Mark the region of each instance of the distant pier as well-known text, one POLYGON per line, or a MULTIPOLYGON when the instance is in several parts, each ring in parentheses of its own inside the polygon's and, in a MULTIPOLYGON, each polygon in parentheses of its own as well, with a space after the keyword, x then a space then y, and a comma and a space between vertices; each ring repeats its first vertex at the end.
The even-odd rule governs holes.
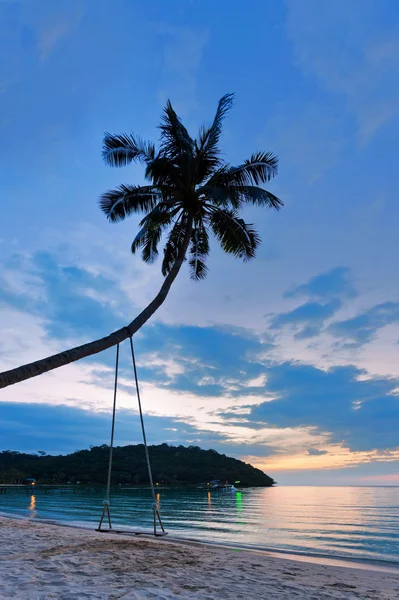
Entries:
POLYGON ((0 495, 6 495, 8 490, 19 489, 25 489, 27 495, 31 495, 35 493, 35 491, 40 490, 47 494, 53 491, 63 494, 70 493, 76 494, 81 493, 91 494, 89 493, 100 493, 103 488, 104 487, 98 486, 68 484, 38 484, 0 484, 0 495))

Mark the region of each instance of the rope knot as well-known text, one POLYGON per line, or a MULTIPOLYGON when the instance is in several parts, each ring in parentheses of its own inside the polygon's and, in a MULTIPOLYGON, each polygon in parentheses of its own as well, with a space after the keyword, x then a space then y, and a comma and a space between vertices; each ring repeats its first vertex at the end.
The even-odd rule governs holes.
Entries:
POLYGON ((128 334, 128 337, 131 338, 133 337, 133 332, 132 334, 128 326, 125 326, 124 328, 128 334))
POLYGON ((102 503, 104 507, 109 507, 110 505, 110 501, 108 500, 104 500, 102 503))
POLYGON ((154 512, 158 511, 158 507, 157 503, 152 503, 152 509, 154 512))

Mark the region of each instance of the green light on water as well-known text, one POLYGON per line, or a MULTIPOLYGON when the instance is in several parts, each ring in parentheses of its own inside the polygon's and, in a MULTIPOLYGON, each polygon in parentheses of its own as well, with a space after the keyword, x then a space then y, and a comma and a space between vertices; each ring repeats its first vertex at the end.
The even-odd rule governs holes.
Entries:
POLYGON ((242 493, 240 492, 236 492, 236 504, 237 510, 238 512, 242 512, 242 493))

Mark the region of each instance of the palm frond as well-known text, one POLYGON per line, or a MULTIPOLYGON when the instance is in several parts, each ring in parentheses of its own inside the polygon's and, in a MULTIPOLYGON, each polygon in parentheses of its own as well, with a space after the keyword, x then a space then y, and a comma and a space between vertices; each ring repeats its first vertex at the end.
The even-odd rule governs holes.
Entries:
POLYGON ((190 269, 190 277, 195 280, 197 280, 205 278, 208 270, 205 263, 205 260, 209 253, 209 236, 203 221, 202 219, 193 229, 191 234, 190 255, 189 263, 190 269))
POLYGON ((198 257, 194 258, 192 256, 189 260, 190 274, 190 278, 196 281, 198 281, 206 278, 208 272, 208 268, 206 265, 204 260, 198 257))
POLYGON ((155 156, 155 145, 150 142, 146 142, 132 134, 128 135, 122 134, 118 135, 114 135, 107 132, 104 136, 102 154, 103 159, 108 165, 118 167, 126 165, 133 161, 137 160, 146 163, 152 160, 155 156))
POLYGON ((268 182, 273 177, 277 175, 278 163, 278 157, 272 152, 268 151, 266 152, 259 152, 254 154, 241 165, 230 169, 229 174, 235 180, 238 185, 257 185, 268 182))
POLYGON ((160 241, 162 233, 162 228, 150 227, 144 226, 139 232, 133 241, 131 247, 131 252, 134 254, 140 247, 142 250, 142 258, 144 262, 151 263, 158 257, 158 245, 160 241))
POLYGON ((162 232, 162 228, 160 227, 158 228, 152 228, 147 230, 145 238, 145 242, 142 247, 142 258, 144 262, 151 263, 157 258, 158 254, 158 245, 161 239, 162 232))
POLYGON ((183 154, 191 156, 193 155, 194 143, 187 130, 174 110, 169 99, 164 110, 160 126, 161 132, 161 153, 170 157, 176 157, 183 154))
POLYGON ((251 203, 257 206, 265 206, 279 210, 284 204, 279 198, 270 192, 262 188, 255 186, 236 186, 236 190, 237 192, 245 202, 251 203))
POLYGON ((258 186, 259 183, 264 183, 277 173, 278 158, 270 152, 254 154, 250 160, 245 161, 244 164, 237 167, 231 167, 226 165, 216 170, 208 180, 198 191, 206 197, 212 199, 216 205, 227 206, 231 205, 235 209, 239 208, 242 202, 251 202, 252 204, 266 206, 277 209, 284 205, 280 199, 270 192, 258 186))
POLYGON ((155 207, 161 196, 159 190, 153 186, 141 186, 122 185, 112 190, 107 191, 101 196, 99 201, 100 207, 110 221, 115 222, 122 221, 128 216, 134 213, 147 211, 151 210, 155 207))
POLYGON ((162 233, 171 223, 176 214, 181 210, 178 208, 172 208, 165 203, 161 202, 149 213, 144 217, 140 223, 141 230, 133 242, 131 248, 132 253, 135 253, 138 248, 142 247, 142 257, 145 262, 153 262, 158 255, 158 245, 161 239, 162 233))
POLYGON ((166 156, 162 155, 157 155, 152 162, 147 163, 145 174, 146 179, 152 181, 155 186, 166 186, 175 189, 178 187, 181 176, 181 173, 178 166, 166 156))
POLYGON ((224 251, 244 260, 254 258, 256 249, 260 242, 260 238, 256 231, 251 224, 246 224, 243 219, 239 218, 236 211, 217 209, 210 210, 209 224, 215 236, 219 241, 224 251))
POLYGON ((140 227, 152 228, 152 229, 160 227, 163 229, 167 226, 170 225, 177 213, 181 211, 181 208, 178 206, 171 206, 165 202, 160 202, 155 208, 144 217, 139 224, 140 227))
POLYGON ((198 181, 201 182, 212 174, 221 164, 219 144, 222 128, 223 121, 226 115, 233 105, 234 94, 226 94, 220 99, 212 125, 208 128, 204 127, 200 129, 198 141, 196 145, 198 159, 198 181))
POLYGON ((235 185, 214 186, 210 185, 206 185, 198 191, 204 197, 206 202, 217 207, 221 207, 237 209, 242 205, 243 197, 235 185))
POLYGON ((283 206, 283 202, 276 196, 270 192, 262 188, 255 186, 245 186, 237 185, 229 180, 228 175, 224 180, 222 179, 217 182, 217 185, 213 185, 207 184, 197 191, 205 198, 207 202, 217 206, 238 209, 245 203, 251 203, 257 206, 265 206, 278 210, 283 206))
POLYGON ((230 93, 223 96, 219 101, 213 123, 209 128, 201 128, 199 138, 199 149, 206 152, 215 148, 219 142, 222 129, 222 124, 226 115, 233 105, 234 95, 230 93))
POLYGON ((145 242, 145 238, 147 230, 147 227, 142 227, 135 237, 131 245, 131 250, 132 254, 135 254, 137 250, 141 247, 142 247, 145 242))

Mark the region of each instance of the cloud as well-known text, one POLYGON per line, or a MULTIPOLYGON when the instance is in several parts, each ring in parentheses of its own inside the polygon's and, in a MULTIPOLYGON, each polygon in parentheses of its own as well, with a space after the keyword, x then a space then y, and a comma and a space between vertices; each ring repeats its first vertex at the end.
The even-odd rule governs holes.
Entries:
MULTIPOLYGON (((262 344, 256 337, 212 328, 176 327, 154 324, 143 329, 135 341, 143 406, 146 416, 173 419, 172 428, 182 429, 186 425, 190 428, 185 441, 203 446, 211 439, 218 441, 218 447, 212 442, 209 446, 237 456, 250 453, 265 455, 282 451, 289 452, 300 446, 310 446, 324 442, 326 436, 316 434, 306 427, 288 428, 262 426, 258 428, 240 422, 240 409, 263 403, 269 397, 265 387, 266 378, 264 367, 254 359, 262 344), (228 420, 219 414, 230 410, 235 414, 228 420)), ((109 412, 112 402, 113 369, 115 350, 111 350, 56 370, 1 391, 2 414, 8 415, 7 403, 48 405, 84 409, 93 413, 109 412)), ((2 316, 1 328, 4 336, 0 359, 4 369, 62 350, 63 341, 48 338, 47 322, 33 314, 9 309, 2 316)), ((121 347, 121 362, 118 399, 118 411, 131 410, 136 404, 132 370, 129 364, 128 348, 126 344, 121 347)), ((67 437, 60 434, 60 452, 67 437)), ((40 441, 40 427, 36 432, 40 441)))
POLYGON ((267 130, 267 141, 274 147, 278 149, 280 161, 285 170, 294 168, 293 175, 300 180, 304 179, 306 183, 313 185, 321 181, 323 177, 338 161, 347 140, 341 114, 326 104, 325 99, 318 101, 309 99, 308 94, 302 99, 300 91, 296 90, 296 96, 279 105, 279 114, 268 119, 267 130))
MULTIPOLYGON (((275 434, 286 428, 301 434, 301 438, 293 434, 296 444, 303 444, 302 448, 315 448, 314 442, 307 446, 305 440, 318 435, 322 444, 346 444, 348 456, 351 452, 366 452, 398 447, 397 430, 399 423, 399 396, 395 395, 399 380, 383 377, 370 379, 365 371, 352 367, 337 367, 326 370, 287 361, 277 365, 272 359, 264 360, 257 358, 263 350, 263 343, 256 337, 242 336, 213 328, 173 327, 157 324, 138 342, 142 352, 163 340, 158 349, 159 354, 177 362, 181 370, 175 374, 172 382, 155 379, 158 385, 171 391, 193 394, 205 399, 220 398, 214 407, 206 409, 211 420, 213 411, 216 427, 231 434, 240 446, 250 440, 259 444, 257 452, 261 452, 262 441, 269 454, 286 451, 287 439, 283 432, 281 446, 277 445, 275 434), (220 402, 229 409, 220 408, 220 402), (237 431, 242 428, 242 438, 237 431)), ((152 368, 149 364, 141 374, 147 382, 154 381, 152 368)), ((350 460, 346 454, 340 461, 350 460)), ((324 447, 322 455, 329 451, 324 447)))
POLYGON ((272 424, 277 427, 297 427, 301 426, 314 427, 321 432, 329 432, 329 443, 343 444, 354 451, 391 450, 399 447, 397 433, 399 422, 399 397, 396 393, 399 381, 387 378, 365 379, 365 373, 353 367, 338 367, 325 371, 310 366, 288 363, 277 365, 267 365, 267 392, 276 399, 251 407, 250 413, 246 417, 249 423, 253 421, 268 426, 272 424))
MULTIPOLYGON (((0 425, 0 450, 8 449, 26 452, 35 452, 42 450, 49 453, 60 454, 68 453, 91 446, 110 443, 111 415, 108 411, 94 412, 73 406, 63 405, 54 406, 41 403, 12 403, 2 402, 1 406, 0 425)), ((149 444, 167 443, 173 445, 185 445, 196 444, 205 449, 215 449, 220 452, 240 457, 253 453, 266 457, 275 453, 275 449, 259 442, 238 443, 231 440, 230 436, 216 430, 209 430, 204 427, 200 429, 182 420, 170 417, 156 416, 144 413, 147 439, 149 444)), ((115 426, 115 445, 137 444, 142 442, 142 433, 138 414, 136 410, 118 409, 115 426)), ((286 430, 273 430, 273 444, 282 447, 284 438, 288 435, 293 445, 303 438, 309 441, 310 437, 306 432, 286 430)), ((290 443, 285 445, 290 448, 290 443)))
POLYGON ((263 373, 247 381, 246 385, 249 387, 264 388, 267 380, 266 375, 263 373))
POLYGON ((71 4, 68 4, 67 13, 52 15, 43 23, 39 27, 37 34, 37 44, 41 59, 44 60, 48 59, 55 49, 58 44, 65 38, 71 35, 78 26, 83 16, 82 5, 75 4, 71 13, 71 4))
POLYGON ((59 339, 70 337, 95 336, 105 335, 117 327, 123 325, 123 317, 118 310, 124 299, 120 292, 116 297, 112 292, 115 287, 115 281, 99 274, 94 274, 83 268, 70 265, 61 266, 50 253, 37 251, 31 258, 16 254, 5 264, 6 268, 0 276, 2 283, 0 291, 0 303, 42 317, 49 337, 59 339))
POLYGON ((171 98, 175 109, 184 115, 191 112, 196 105, 197 79, 197 72, 201 62, 204 50, 209 38, 209 31, 205 29, 173 26, 165 23, 157 23, 155 27, 155 31, 161 39, 163 44, 163 67, 158 94, 161 104, 165 103, 166 98, 171 98))
POLYGON ((341 302, 337 299, 325 304, 314 302, 308 302, 288 312, 275 315, 270 322, 270 330, 280 329, 285 326, 290 325, 296 328, 296 332, 295 337, 299 339, 309 338, 317 336, 320 332, 320 328, 323 326, 325 321, 333 316, 341 306, 341 302))
MULTIPOLYGON (((107 412, 92 413, 91 411, 65 405, 53 406, 46 404, 26 404, 2 403, 0 422, 0 449, 8 449, 26 452, 36 452, 40 450, 55 454, 72 452, 94 445, 109 444, 111 424, 111 415, 107 412)), ((203 447, 212 447, 223 442, 224 437, 215 432, 199 431, 188 424, 173 418, 144 415, 149 444, 167 443, 178 445, 200 440, 203 447)), ((118 410, 115 427, 115 445, 121 445, 142 443, 141 428, 137 411, 118 410)))
POLYGON ((265 382, 262 365, 255 359, 260 348, 264 348, 267 344, 263 344, 257 336, 230 331, 226 328, 210 327, 170 326, 158 323, 151 325, 137 343, 137 351, 143 363, 141 370, 142 376, 149 381, 155 381, 162 387, 197 394, 204 397, 210 396, 243 397, 264 392, 265 382), (173 361, 173 377, 165 377, 165 369, 171 370, 171 361, 173 361), (153 364, 146 356, 154 356, 154 352, 158 358, 153 364), (159 362, 167 361, 164 367, 159 368, 159 362))
POLYGON ((306 74, 315 75, 322 83, 327 91, 342 96, 347 113, 355 118, 361 142, 367 142, 385 125, 399 115, 399 87, 397 76, 399 64, 398 22, 393 18, 394 4, 372 0, 347 2, 340 0, 324 3, 321 11, 319 0, 309 0, 305 3, 299 3, 294 0, 288 0, 286 4, 287 8, 287 33, 293 45, 296 62, 306 74))
POLYGON ((255 456, 247 456, 246 461, 263 470, 269 474, 280 483, 291 485, 346 485, 351 486, 355 484, 362 485, 376 485, 378 479, 373 481, 373 477, 376 473, 387 474, 381 480, 380 485, 386 478, 386 485, 392 485, 398 479, 393 474, 397 474, 399 463, 399 451, 393 451, 384 457, 381 457, 378 451, 360 452, 351 452, 346 448, 334 446, 329 448, 328 454, 316 455, 310 455, 306 452, 288 456, 280 455, 275 455, 267 457, 255 456))
POLYGON ((16 19, 19 23, 20 41, 22 49, 27 53, 37 50, 41 60, 44 61, 50 58, 58 45, 73 34, 80 24, 85 13, 85 0, 79 0, 72 4, 66 0, 59 0, 55 3, 44 0, 40 5, 32 6, 28 3, 21 3, 21 8, 16 15, 16 19))
POLYGON ((399 302, 391 302, 393 301, 379 304, 363 312, 352 318, 332 323, 328 328, 329 333, 344 340, 351 342, 357 346, 370 342, 377 332, 384 327, 399 322, 399 302))
MULTIPOLYGON (((285 362, 280 364, 256 358, 262 353, 263 343, 256 337, 214 328, 175 327, 155 323, 142 330, 135 343, 145 415, 156 419, 153 431, 157 441, 178 439, 186 443, 205 445, 238 456, 275 456, 276 464, 287 469, 298 453, 302 453, 298 464, 311 465, 306 460, 324 459, 328 465, 367 460, 366 453, 396 449, 399 408, 398 396, 393 395, 399 381, 380 378, 372 380, 364 379, 366 374, 352 367, 331 369, 327 372, 313 367, 285 362), (329 456, 307 452, 308 448, 328 451, 329 456), (174 429, 178 429, 177 438, 172 434, 174 429), (157 428, 164 422, 165 430, 157 428)), ((3 413, 7 422, 3 429, 13 430, 8 418, 10 412, 7 404, 51 404, 55 408, 66 405, 72 410, 85 408, 87 419, 110 410, 112 398, 114 350, 102 354, 1 391, 3 413)), ((2 359, 25 362, 27 356, 45 355, 43 347, 48 343, 36 317, 25 315, 25 323, 16 312, 16 326, 12 323, 9 312, 7 318, 9 331, 4 327, 2 359), (26 350, 21 350, 18 326, 22 328, 26 350), (37 331, 32 330, 29 319, 36 323, 37 331)), ((136 406, 132 373, 127 347, 123 346, 121 356, 120 389, 118 396, 118 411, 129 412, 136 406)), ((64 444, 70 450, 84 444, 72 435, 73 447, 68 443, 69 429, 63 433, 59 427, 59 452, 64 444)), ((378 460, 391 460, 390 455, 378 455, 378 460)), ((41 429, 37 427, 38 441, 41 429)))
POLYGON ((287 298, 306 297, 319 300, 328 300, 335 297, 344 298, 354 298, 357 294, 351 282, 351 274, 350 269, 343 267, 336 267, 324 273, 315 276, 306 283, 293 288, 283 295, 287 298))
MULTIPOLYGON (((320 459, 345 463, 355 460, 353 453, 389 449, 396 444, 397 398, 393 393, 397 382, 385 379, 359 381, 366 373, 352 367, 347 370, 332 369, 328 372, 285 361, 280 364, 260 357, 274 348, 270 341, 240 328, 175 326, 154 321, 141 330, 135 341, 145 412, 149 417, 169 420, 159 436, 169 435, 164 431, 186 428, 184 443, 209 444, 217 449, 237 455, 279 456, 280 465, 302 452, 300 461, 320 459), (322 450, 323 454, 308 453, 308 448, 322 450)), ((2 314, 3 339, 0 353, 4 368, 53 353, 78 336, 98 335, 102 327, 105 333, 123 321, 121 306, 128 303, 113 270, 105 274, 81 260, 74 264, 65 256, 62 264, 52 253, 34 253, 30 258, 16 253, 8 259, 2 272, 2 300, 6 309, 2 314)), ((110 410, 112 397, 114 350, 93 357, 3 391, 2 402, 50 404, 99 413, 110 410)), ((315 278, 291 293, 306 296, 311 300, 291 311, 275 316, 275 326, 293 326, 298 337, 310 328, 319 328, 341 304, 340 296, 349 295, 345 271, 339 271, 326 279, 315 278), (329 303, 325 301, 329 293, 334 297, 329 303)), ((122 347, 118 407, 123 412, 135 405, 133 380, 127 348, 122 347)))
POLYGON ((342 306, 344 300, 354 298, 357 294, 351 282, 351 271, 345 267, 337 267, 313 277, 307 283, 293 287, 284 293, 284 297, 288 299, 295 298, 307 298, 309 301, 289 311, 274 315, 269 322, 269 329, 276 330, 291 325, 295 332, 295 339, 299 340, 318 337, 326 322, 333 317, 342 306))
POLYGON ((321 456, 329 453, 325 450, 320 450, 316 448, 309 448, 308 447, 307 452, 310 456, 321 456))

